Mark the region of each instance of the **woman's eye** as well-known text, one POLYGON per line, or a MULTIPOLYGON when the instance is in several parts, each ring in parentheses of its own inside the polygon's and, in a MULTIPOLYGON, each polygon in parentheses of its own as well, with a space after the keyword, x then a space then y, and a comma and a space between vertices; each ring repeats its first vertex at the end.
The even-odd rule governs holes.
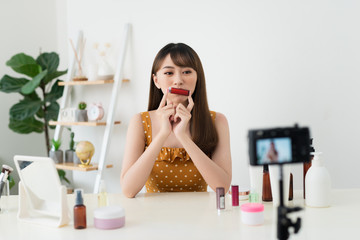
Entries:
POLYGON ((189 70, 185 71, 184 70, 184 74, 190 74, 192 72, 189 70))
POLYGON ((166 72, 163 74, 168 75, 172 75, 174 73, 170 72, 166 72))

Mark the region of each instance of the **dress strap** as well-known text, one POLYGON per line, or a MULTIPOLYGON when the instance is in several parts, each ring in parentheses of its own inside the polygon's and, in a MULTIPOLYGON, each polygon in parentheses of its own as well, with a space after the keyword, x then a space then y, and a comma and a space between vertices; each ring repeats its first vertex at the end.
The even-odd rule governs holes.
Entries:
POLYGON ((149 112, 141 112, 141 117, 143 125, 144 132, 146 140, 146 147, 149 146, 152 140, 152 134, 151 121, 150 117, 149 112))
POLYGON ((210 111, 211 119, 212 117, 213 122, 215 122, 216 116, 216 112, 214 111, 210 111))

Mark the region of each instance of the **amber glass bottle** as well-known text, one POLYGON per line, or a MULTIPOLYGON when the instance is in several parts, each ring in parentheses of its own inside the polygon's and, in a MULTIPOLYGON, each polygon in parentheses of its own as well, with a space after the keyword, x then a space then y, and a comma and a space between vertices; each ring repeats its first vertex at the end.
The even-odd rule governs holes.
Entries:
POLYGON ((271 190, 270 177, 268 167, 268 165, 264 165, 263 168, 263 183, 262 196, 262 200, 266 202, 268 202, 272 201, 272 194, 271 190))
POLYGON ((294 174, 290 173, 290 177, 289 190, 289 195, 288 200, 293 200, 293 175, 294 174))
POLYGON ((74 228, 77 229, 84 229, 87 227, 86 220, 86 207, 83 203, 82 190, 80 189, 76 189, 75 191, 76 199, 76 203, 74 207, 74 228))

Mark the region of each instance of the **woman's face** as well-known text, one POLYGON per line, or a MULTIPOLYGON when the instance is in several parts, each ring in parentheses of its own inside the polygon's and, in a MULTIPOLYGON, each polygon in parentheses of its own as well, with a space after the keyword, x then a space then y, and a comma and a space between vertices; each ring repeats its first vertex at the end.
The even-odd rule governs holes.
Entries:
MULTIPOLYGON (((160 88, 164 94, 167 90, 168 92, 169 87, 173 87, 188 90, 190 90, 191 95, 194 92, 196 84, 197 78, 197 73, 193 68, 189 67, 180 67, 174 64, 169 53, 165 58, 159 70, 153 75, 153 79, 156 87, 160 88)), ((187 96, 180 95, 174 94, 169 93, 167 98, 168 102, 170 102, 176 105, 180 103, 187 102, 187 96)))

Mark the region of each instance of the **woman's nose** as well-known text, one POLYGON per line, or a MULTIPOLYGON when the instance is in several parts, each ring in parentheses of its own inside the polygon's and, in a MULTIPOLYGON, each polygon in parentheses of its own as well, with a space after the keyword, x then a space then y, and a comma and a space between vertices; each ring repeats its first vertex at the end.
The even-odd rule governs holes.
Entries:
POLYGON ((181 74, 176 74, 176 78, 175 79, 174 84, 178 86, 183 84, 183 80, 181 74))

